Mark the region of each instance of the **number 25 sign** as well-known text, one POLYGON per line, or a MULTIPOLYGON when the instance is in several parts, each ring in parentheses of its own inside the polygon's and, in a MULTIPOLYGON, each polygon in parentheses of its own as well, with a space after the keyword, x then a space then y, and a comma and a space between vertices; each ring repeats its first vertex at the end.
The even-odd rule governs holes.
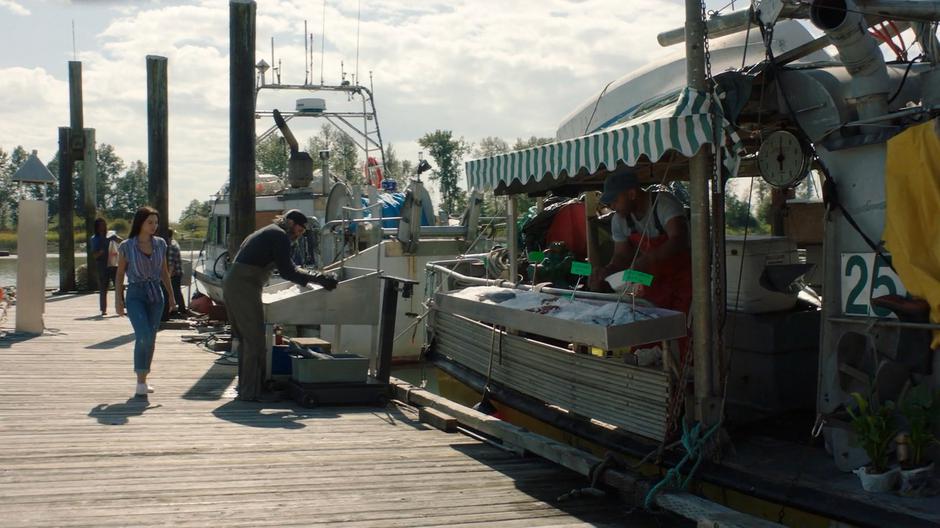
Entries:
POLYGON ((842 310, 845 315, 852 316, 897 317, 891 311, 883 308, 872 306, 870 300, 875 297, 892 294, 904 296, 907 292, 900 279, 890 267, 887 261, 874 253, 842 253, 841 280, 842 310))

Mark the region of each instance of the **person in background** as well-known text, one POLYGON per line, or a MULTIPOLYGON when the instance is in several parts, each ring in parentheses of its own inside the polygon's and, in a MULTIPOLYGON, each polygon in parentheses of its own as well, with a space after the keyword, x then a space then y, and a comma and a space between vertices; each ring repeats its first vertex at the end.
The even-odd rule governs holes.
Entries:
POLYGON ((108 232, 106 219, 98 217, 94 223, 94 233, 90 242, 94 260, 94 265, 89 267, 88 272, 97 274, 99 289, 99 306, 102 317, 107 315, 107 295, 109 284, 114 284, 117 262, 113 260, 113 268, 110 251, 112 243, 119 243, 121 239, 113 232, 108 232))
POLYGON ((174 238, 174 230, 170 227, 167 231, 167 257, 168 267, 172 288, 172 294, 176 304, 177 310, 177 314, 169 313, 170 316, 176 315, 182 317, 185 309, 185 304, 181 288, 181 284, 183 272, 181 253, 181 249, 178 243, 174 238))
POLYGON ((165 300, 161 285, 168 291, 172 290, 166 259, 167 245, 162 238, 155 236, 158 227, 159 213, 151 207, 145 206, 138 209, 135 214, 129 237, 119 247, 119 258, 116 276, 115 303, 118 315, 124 316, 126 311, 135 332, 134 364, 137 380, 135 395, 144 397, 154 389, 146 383, 154 353, 155 340, 165 302, 169 304, 170 311, 175 310, 175 301, 171 296, 165 300), (124 296, 125 276, 128 283, 126 300, 124 296))
POLYGON ((257 230, 244 239, 223 280, 223 296, 233 335, 238 337, 238 401, 272 401, 276 399, 276 395, 263 393, 266 352, 262 298, 262 289, 270 277, 272 271, 276 266, 282 278, 303 285, 312 282, 332 291, 338 282, 334 275, 308 271, 298 267, 291 261, 291 243, 303 235, 308 221, 307 217, 295 208, 275 218, 274 223, 257 230))
POLYGON ((667 191, 649 192, 641 188, 636 174, 632 172, 618 172, 607 176, 600 201, 616 211, 611 220, 611 235, 614 242, 614 252, 609 263, 595 270, 592 274, 590 284, 592 290, 598 291, 605 286, 604 280, 608 275, 631 268, 654 276, 652 285, 639 287, 637 295, 660 307, 678 311, 688 314, 691 300, 691 261, 689 223, 682 205, 676 197, 667 191))

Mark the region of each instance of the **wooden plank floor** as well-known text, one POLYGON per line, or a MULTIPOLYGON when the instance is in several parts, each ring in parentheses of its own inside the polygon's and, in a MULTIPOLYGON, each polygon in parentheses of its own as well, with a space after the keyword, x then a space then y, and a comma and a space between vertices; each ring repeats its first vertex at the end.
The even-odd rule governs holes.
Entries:
MULTIPOLYGON (((160 331, 151 380, 157 391, 147 399, 133 398, 132 333, 127 318, 97 317, 96 295, 50 297, 46 306, 46 335, 29 338, 13 335, 0 339, 0 526, 320 526, 506 526, 649 525, 650 521, 627 517, 622 506, 611 500, 581 499, 558 503, 556 497, 586 482, 575 474, 539 459, 517 457, 463 435, 446 433, 421 425, 411 409, 391 404, 385 409, 339 407, 308 410, 288 403, 256 404, 232 401, 235 367, 213 365, 217 356, 180 340, 181 330, 160 331)), ((12 312, 2 328, 12 332, 15 316, 12 312)))

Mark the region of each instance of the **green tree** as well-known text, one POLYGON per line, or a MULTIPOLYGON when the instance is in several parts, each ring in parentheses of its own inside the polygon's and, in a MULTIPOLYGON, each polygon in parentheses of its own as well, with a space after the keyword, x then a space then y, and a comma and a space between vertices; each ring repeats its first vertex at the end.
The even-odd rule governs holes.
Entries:
MULTIPOLYGON (((490 136, 482 139, 479 144, 474 150, 473 154, 474 158, 480 158, 489 157, 509 152, 510 150, 509 144, 501 138, 490 136)), ((483 201, 481 209, 481 215, 490 217, 498 215, 500 211, 499 202, 492 190, 487 190, 483 192, 483 201)))
POLYGON ((319 156, 319 152, 322 150, 330 150, 330 140, 326 136, 332 136, 332 127, 329 125, 324 125, 321 129, 320 133, 316 136, 312 136, 307 139, 306 146, 306 151, 312 156, 314 171, 322 168, 322 161, 319 156))
POLYGON ((13 216, 16 206, 15 185, 12 180, 13 171, 11 171, 10 156, 0 147, 0 229, 8 229, 13 227, 13 216))
POLYGON ((148 183, 147 164, 138 160, 131 164, 123 176, 116 180, 113 188, 114 196, 112 207, 108 212, 112 218, 130 218, 139 207, 147 204, 148 196, 148 183))
POLYGON ((419 139, 419 144, 426 149, 437 165, 437 169, 432 172, 431 179, 439 183, 442 200, 441 208, 449 214, 454 214, 466 207, 466 192, 459 187, 459 179, 461 172, 461 164, 464 156, 470 151, 471 145, 462 138, 454 139, 451 131, 437 130, 432 133, 428 133, 419 139))
POLYGON ((100 143, 96 150, 97 165, 96 198, 96 203, 99 210, 104 211, 109 209, 114 200, 113 189, 113 184, 120 176, 126 167, 125 163, 117 154, 113 146, 105 143, 100 143))
POLYGON ((403 188, 406 184, 407 186, 407 181, 413 176, 415 172, 415 168, 413 164, 410 160, 401 160, 400 165, 400 169, 402 181, 400 184, 403 188))
POLYGON ((733 232, 741 232, 747 229, 752 233, 758 228, 758 224, 757 220, 751 213, 748 206, 748 202, 740 199, 730 190, 728 185, 725 190, 725 218, 726 230, 733 232))
POLYGON ((364 182, 364 175, 358 159, 358 148, 355 142, 347 135, 343 133, 338 133, 335 138, 333 144, 331 160, 331 172, 351 184, 359 184, 364 182))
POLYGON ((507 142, 501 138, 492 136, 483 138, 473 152, 473 158, 479 158, 488 157, 504 153, 509 152, 509 146, 507 142))
POLYGON ((384 163, 385 161, 385 170, 383 178, 398 181, 399 191, 403 191, 408 182, 414 175, 414 165, 410 160, 404 159, 399 159, 392 145, 388 144, 385 150, 384 163))
POLYGON ((556 140, 553 138, 531 136, 527 139, 517 138, 511 150, 520 150, 543 145, 554 142, 556 140))
POLYGON ((199 200, 193 199, 182 212, 179 221, 180 227, 186 231, 192 232, 208 224, 208 219, 211 209, 211 203, 207 201, 201 202, 199 200))
POLYGON ((201 203, 199 200, 193 199, 183 210, 180 215, 179 222, 183 222, 187 219, 198 216, 202 216, 198 213, 200 213, 201 203))
MULTIPOLYGON (((256 169, 259 174, 268 174, 275 175, 285 181, 288 176, 289 156, 289 149, 286 142, 283 137, 273 135, 260 142, 256 146, 256 169)), ((316 159, 316 151, 310 154, 316 159)))
POLYGON ((307 151, 314 160, 314 170, 319 169, 323 166, 318 154, 322 150, 331 150, 329 167, 332 177, 345 180, 351 184, 357 184, 364 180, 363 173, 358 158, 358 148, 355 142, 341 130, 329 124, 324 124, 318 135, 308 138, 306 145, 307 151))
POLYGON ((385 164, 383 179, 389 179, 401 182, 403 180, 402 175, 402 162, 399 160, 391 143, 388 143, 385 149, 384 156, 384 166, 385 164))

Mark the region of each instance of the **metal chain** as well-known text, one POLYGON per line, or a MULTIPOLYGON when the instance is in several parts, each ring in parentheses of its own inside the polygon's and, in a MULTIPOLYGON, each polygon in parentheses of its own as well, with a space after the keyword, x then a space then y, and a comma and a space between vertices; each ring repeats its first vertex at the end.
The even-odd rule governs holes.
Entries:
MULTIPOLYGON (((714 159, 712 165, 712 177, 713 197, 717 197, 723 188, 721 165, 721 146, 723 142, 721 136, 721 118, 717 107, 718 101, 711 69, 709 37, 707 26, 707 17, 704 0, 701 3, 703 31, 703 38, 707 91, 712 97, 711 116, 713 120, 713 139, 714 159)), ((722 287, 723 277, 720 276, 718 263, 724 258, 721 241, 723 227, 710 222, 712 226, 712 258, 711 275, 715 306, 717 313, 714 319, 718 330, 713 337, 713 350, 718 351, 720 360, 722 359, 723 343, 721 328, 724 328, 726 316, 724 303, 717 303, 723 300, 724 291, 722 287)), ((716 204, 717 200, 713 200, 713 209, 716 204)))
MULTIPOLYGON (((678 420, 681 415, 681 409, 684 404, 688 380, 688 369, 691 363, 692 353, 690 349, 685 350, 684 357, 680 347, 680 361, 677 373, 677 384, 671 394, 667 406, 666 426, 662 445, 668 442, 672 433, 678 430, 678 420)), ((667 349, 664 353, 670 353, 667 349)))
POLYGON ((705 59, 706 77, 706 82, 711 83, 712 81, 711 67, 710 60, 710 54, 709 39, 707 25, 707 17, 705 0, 701 0, 700 4, 701 8, 701 15, 703 26, 704 55, 705 59))

